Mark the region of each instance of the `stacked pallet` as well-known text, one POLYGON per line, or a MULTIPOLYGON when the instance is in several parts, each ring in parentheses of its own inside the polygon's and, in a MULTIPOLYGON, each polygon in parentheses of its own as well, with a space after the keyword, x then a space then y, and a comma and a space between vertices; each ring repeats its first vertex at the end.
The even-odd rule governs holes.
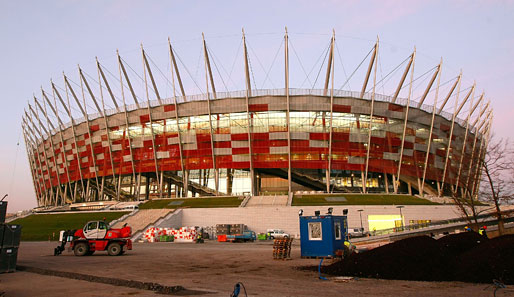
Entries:
POLYGON ((240 234, 247 230, 247 226, 244 224, 217 224, 216 227, 216 235, 227 235, 240 234))
POLYGON ((291 245, 293 241, 293 238, 282 238, 280 239, 276 239, 274 240, 273 249, 273 259, 282 260, 284 260, 291 259, 290 255, 291 251, 291 245))
POLYGON ((14 272, 16 268, 17 257, 18 251, 21 235, 21 225, 16 225, 4 224, 5 220, 7 208, 7 202, 3 201, 0 201, 0 273, 14 272))

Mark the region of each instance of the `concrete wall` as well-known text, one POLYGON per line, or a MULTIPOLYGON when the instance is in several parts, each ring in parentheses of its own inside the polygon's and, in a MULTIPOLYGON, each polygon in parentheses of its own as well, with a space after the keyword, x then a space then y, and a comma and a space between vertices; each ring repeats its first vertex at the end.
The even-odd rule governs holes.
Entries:
MULTIPOLYGON (((241 223, 245 224, 252 230, 258 233, 264 232, 268 229, 275 228, 282 229, 293 236, 299 236, 299 231, 298 210, 303 209, 305 215, 314 215, 314 210, 320 210, 322 214, 326 212, 329 206, 310 206, 298 207, 295 206, 291 207, 262 207, 240 208, 201 208, 183 209, 180 215, 174 217, 173 222, 159 225, 163 227, 200 226, 204 227, 219 224, 234 224, 241 223), (180 216, 181 216, 181 225, 177 225, 180 216)), ((426 206, 417 205, 413 206, 403 206, 402 213, 406 224, 411 220, 430 220, 435 221, 460 217, 460 213, 456 207, 449 205, 426 206)), ((360 228, 360 218, 358 210, 362 208, 362 220, 365 230, 368 230, 368 215, 399 215, 399 209, 392 205, 380 206, 360 205, 354 205, 350 206, 332 206, 334 209, 334 214, 342 214, 342 210, 345 208, 349 209, 348 218, 349 228, 360 228)))

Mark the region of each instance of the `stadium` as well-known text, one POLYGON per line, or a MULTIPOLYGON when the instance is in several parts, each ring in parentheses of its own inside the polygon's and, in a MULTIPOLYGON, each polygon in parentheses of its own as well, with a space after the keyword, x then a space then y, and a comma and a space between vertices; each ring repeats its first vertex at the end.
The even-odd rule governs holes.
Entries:
POLYGON ((281 88, 259 89, 252 87, 251 69, 245 36, 242 41, 245 88, 239 91, 216 92, 212 55, 203 39, 203 58, 206 92, 194 95, 186 94, 182 79, 184 70, 171 43, 168 43, 169 70, 167 79, 173 88, 172 96, 161 96, 156 80, 157 69, 141 46, 143 93, 137 95, 128 65, 118 53, 116 75, 112 76, 100 62, 96 62, 98 77, 94 79, 79 68, 79 84, 63 74, 62 85, 52 82, 49 90, 42 90, 27 107, 22 125, 38 206, 42 207, 94 201, 135 201, 160 198, 215 196, 242 196, 293 195, 297 193, 403 193, 434 196, 461 196, 476 197, 493 113, 483 95, 477 94, 475 85, 464 89, 461 74, 446 83, 447 92, 440 91, 442 62, 427 73, 423 91, 416 99, 412 94, 416 50, 398 67, 400 75, 391 96, 377 92, 379 45, 378 40, 363 61, 367 68, 358 90, 334 89, 335 37, 331 38, 321 70, 324 81, 324 88, 290 88, 289 41, 287 31, 283 40, 284 80, 281 88))

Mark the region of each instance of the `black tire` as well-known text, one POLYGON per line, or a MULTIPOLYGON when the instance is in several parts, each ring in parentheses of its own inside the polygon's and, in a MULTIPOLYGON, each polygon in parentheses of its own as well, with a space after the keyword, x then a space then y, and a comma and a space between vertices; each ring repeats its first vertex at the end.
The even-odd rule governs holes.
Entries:
POLYGON ((89 250, 86 255, 89 256, 93 255, 95 251, 93 251, 89 250))
POLYGON ((80 242, 76 244, 74 248, 74 252, 75 256, 83 256, 87 255, 89 251, 89 247, 87 243, 85 242, 80 242))
POLYGON ((274 236, 270 236, 271 240, 274 240, 276 238, 274 236))
POLYGON ((109 244, 107 251, 110 256, 117 256, 121 254, 122 250, 122 248, 120 244, 116 242, 112 242, 114 243, 109 244))
POLYGON ((285 237, 284 235, 284 239, 288 239, 290 237, 286 235, 285 237))

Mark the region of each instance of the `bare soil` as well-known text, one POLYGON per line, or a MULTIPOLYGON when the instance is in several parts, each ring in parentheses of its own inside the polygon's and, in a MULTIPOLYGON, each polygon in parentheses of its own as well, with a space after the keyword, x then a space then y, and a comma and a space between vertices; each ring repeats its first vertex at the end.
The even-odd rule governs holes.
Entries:
MULTIPOLYGON (((108 256, 106 252, 98 252, 91 256, 75 257, 72 252, 64 251, 61 256, 54 257, 52 252, 57 242, 22 242, 19 250, 18 265, 36 269, 60 272, 61 276, 51 276, 25 271, 6 274, 0 274, 0 294, 5 291, 5 296, 142 296, 156 296, 157 291, 138 287, 126 287, 123 283, 135 284, 142 283, 171 288, 182 287, 186 289, 168 293, 182 295, 227 296, 232 292, 235 283, 242 282, 246 288, 248 296, 492 296, 494 289, 491 285, 459 282, 430 282, 360 278, 348 280, 319 280, 317 272, 298 269, 303 266, 316 266, 320 260, 300 258, 300 248, 297 241, 293 245, 291 254, 292 260, 272 260, 272 242, 243 243, 221 243, 208 241, 204 244, 176 243, 154 243, 134 244, 134 249, 121 256, 115 257, 108 256), (62 277, 69 274, 92 276, 85 280, 62 277), (122 280, 119 284, 98 282, 94 279, 122 280)), ((497 292, 497 296, 514 296, 514 286, 509 286, 497 292)), ((325 260, 324 265, 331 265, 330 261, 325 260)))

